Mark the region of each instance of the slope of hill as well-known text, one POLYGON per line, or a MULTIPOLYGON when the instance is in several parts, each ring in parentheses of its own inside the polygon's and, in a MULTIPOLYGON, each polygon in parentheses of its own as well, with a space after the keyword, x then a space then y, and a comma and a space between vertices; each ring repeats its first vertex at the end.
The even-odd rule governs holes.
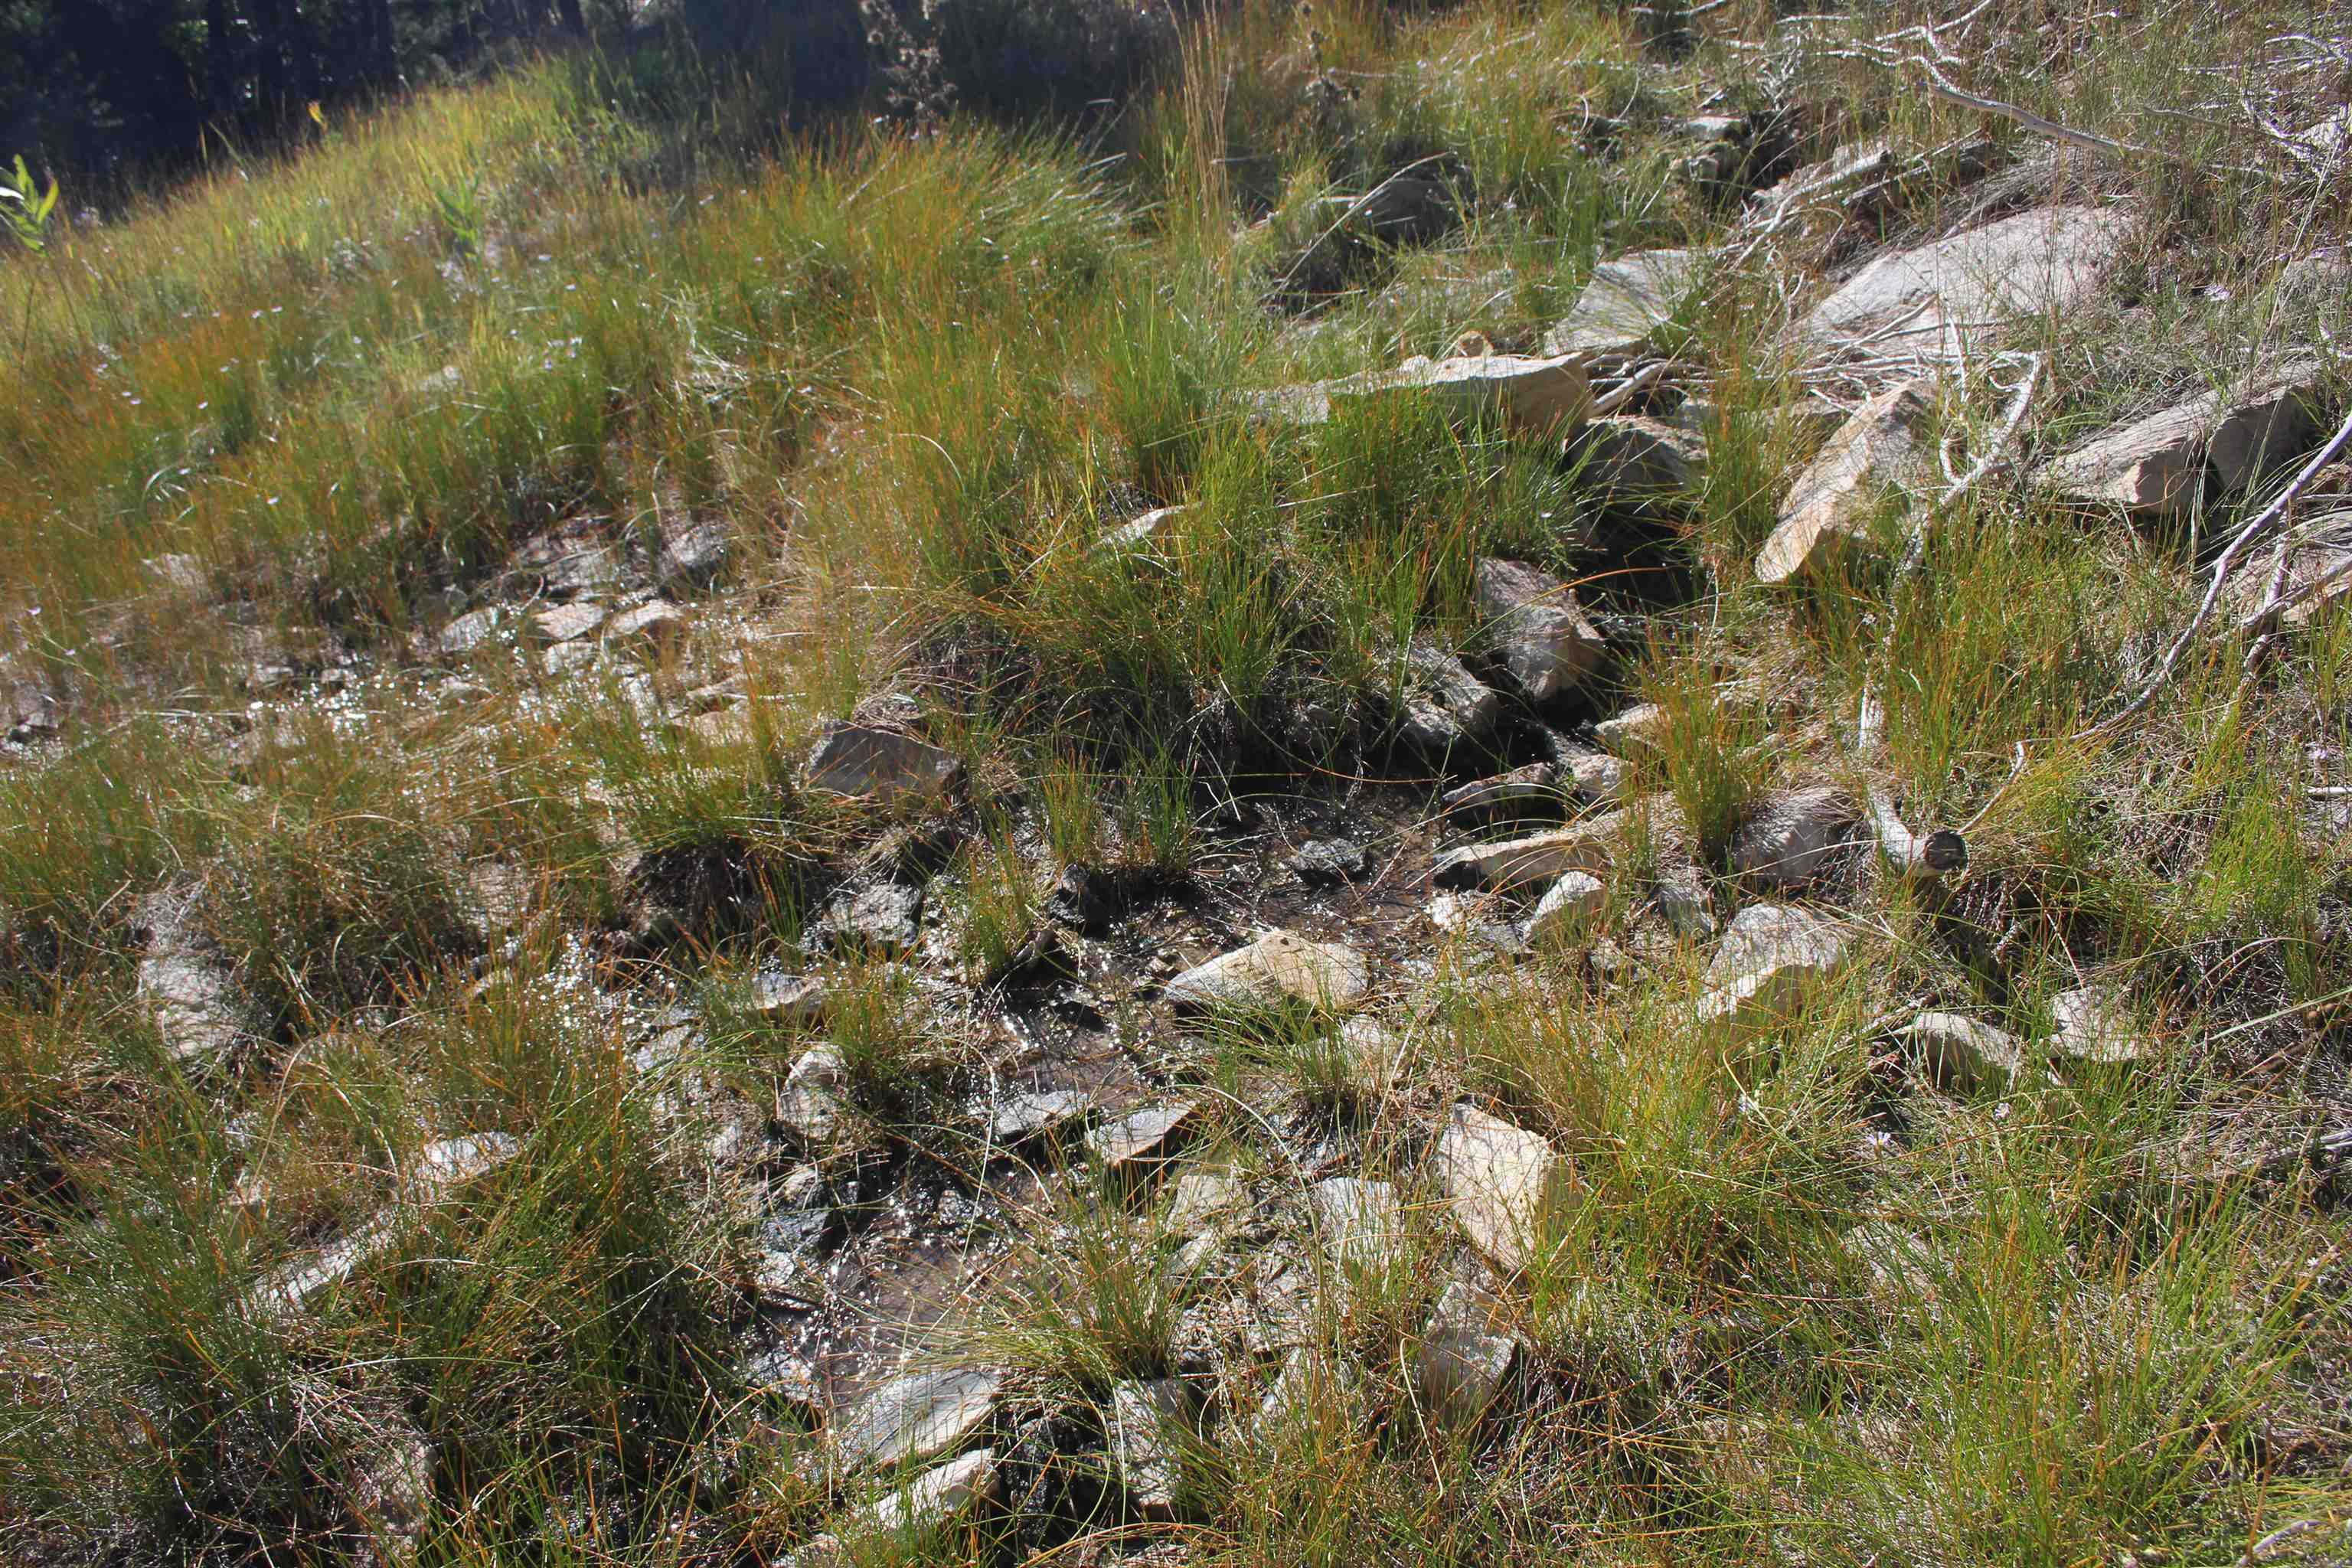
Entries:
POLYGON ((1250 0, 1122 32, 1142 85, 1078 130, 948 118, 919 37, 890 78, 917 120, 776 140, 758 107, 656 54, 552 61, 341 126, 296 162, 230 174, 0 266, 12 374, 0 493, 0 1541, 23 1562, 2230 1563, 2341 1559, 2352 1499, 2343 1193, 2352 969, 2352 13, 2271 5, 1850 10, 1250 0))

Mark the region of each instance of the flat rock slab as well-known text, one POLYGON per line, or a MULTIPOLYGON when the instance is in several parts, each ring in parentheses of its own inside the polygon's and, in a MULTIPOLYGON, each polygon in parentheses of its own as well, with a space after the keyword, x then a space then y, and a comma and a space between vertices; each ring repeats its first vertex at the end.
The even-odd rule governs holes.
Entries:
POLYGON ((1504 773, 1456 786, 1441 796, 1441 808, 1449 816, 1470 821, 1497 821, 1533 816, 1558 815, 1568 795, 1554 764, 1535 762, 1504 773))
POLYGON ((1217 1172, 1198 1171, 1186 1173, 1176 1184, 1166 1223, 1170 1232, 1179 1236, 1204 1231, 1247 1210, 1248 1190, 1236 1179, 1217 1172))
POLYGON ((1705 476, 1708 447, 1703 431, 1684 424, 1638 416, 1619 416, 1593 420, 1584 430, 1578 454, 1581 466, 1577 476, 1581 491, 1604 505, 1645 515, 1655 515, 1691 495, 1705 476))
POLYGON ((1002 1373, 985 1367, 905 1373, 876 1388, 835 1431, 835 1452, 846 1470, 923 1461, 964 1446, 994 1418, 1003 1384, 1002 1373))
POLYGON ((822 1022, 827 1007, 827 990, 822 977, 762 969, 752 977, 748 1002, 750 1009, 774 1022, 803 1026, 822 1022))
POLYGON ((1464 1102, 1454 1105, 1434 1152, 1434 1178, 1472 1246, 1498 1268, 1513 1273, 1526 1266, 1538 1241, 1544 1214, 1570 1176, 1569 1163, 1548 1141, 1464 1102))
POLYGON ((1432 643, 1416 641, 1407 648, 1399 697, 1401 707, 1399 739, 1407 745, 1437 754, 1481 739, 1490 732, 1501 710, 1500 696, 1477 679, 1456 655, 1432 643))
POLYGON ((1308 1197, 1319 1239, 1326 1253, 1344 1268, 1369 1272, 1381 1271, 1400 1258, 1405 1237, 1405 1216, 1391 1183, 1343 1176, 1326 1179, 1309 1189, 1308 1197))
POLYGON ((1087 1136, 1088 1149, 1112 1176, 1120 1176, 1155 1168, 1188 1142, 1201 1117, 1198 1104, 1187 1101, 1148 1107, 1095 1127, 1087 1136))
POLYGON ((856 1523, 866 1531, 889 1534, 936 1529, 972 1512, 998 1498, 1002 1485, 1001 1470, 994 1449, 984 1448, 961 1456, 919 1475, 901 1491, 889 1493, 858 1513, 856 1523))
POLYGON ((605 623, 610 612, 601 605, 583 601, 549 606, 531 614, 524 623, 524 639, 536 646, 551 647, 572 643, 594 636, 605 623))
POLYGON ((1761 583, 1780 583, 1822 564, 1835 549, 1864 538, 1885 505, 1889 491, 1919 489, 1932 482, 1930 426, 1935 412, 1931 384, 1923 379, 1902 383, 1874 396, 1845 423, 1795 481, 1783 502, 1778 524, 1758 557, 1755 574, 1761 583))
POLYGON ((1513 685, 1531 702, 1543 702, 1582 683, 1599 668, 1607 655, 1607 643, 1583 612, 1571 587, 1562 580, 1527 563, 1489 558, 1474 564, 1474 595, 1504 669, 1513 685))
POLYGON ((615 615, 604 630, 607 641, 616 643, 641 643, 659 647, 675 643, 688 629, 689 618, 680 607, 665 600, 656 599, 615 615))
POLYGON ((1756 888, 1785 889, 1801 886, 1823 871, 1836 854, 1849 843, 1861 814, 1850 795, 1839 787, 1822 785, 1780 793, 1767 798, 1734 835, 1727 848, 1730 869, 1756 888))
POLYGON ((1594 738, 1610 752, 1620 756, 1657 748, 1668 729, 1665 710, 1656 703, 1640 703, 1594 726, 1594 738))
POLYGON ((1591 395, 1580 359, 1575 356, 1528 357, 1489 354, 1436 360, 1415 356, 1393 370, 1379 371, 1258 395, 1250 400, 1260 415, 1297 425, 1327 423, 1335 410, 1349 404, 1422 396, 1437 397, 1455 418, 1498 417, 1514 434, 1563 437, 1582 425, 1590 409, 1591 395))
POLYGON ((1598 263, 1568 316, 1547 331, 1542 347, 1546 356, 1589 358, 1635 353, 1646 348, 1656 329, 1670 321, 1696 282, 1700 260, 1698 253, 1685 249, 1661 249, 1631 253, 1598 263))
POLYGON ((1260 1007, 1296 1004, 1324 1010, 1343 1010, 1360 1001, 1369 987, 1369 968, 1363 958, 1350 948, 1334 943, 1317 943, 1288 931, 1277 931, 1181 973, 1169 983, 1166 994, 1170 1002, 1182 1008, 1260 1007))
POLYGON ((2120 248, 2131 221, 2123 211, 2073 205, 2028 211, 1908 250, 1880 255, 1811 310, 1799 326, 1800 338, 1817 347, 1870 338, 1875 352, 1948 353, 1981 342, 2011 318, 2063 311, 2093 298, 2105 268, 2120 248))
POLYGON ((1940 1012, 1923 1012, 1898 1035, 1933 1081, 1945 1089, 1959 1092, 2008 1087, 2022 1069, 2025 1042, 2000 1028, 1960 1015, 1940 1012))
POLYGON ((2038 475, 2040 485, 2063 499, 2086 505, 2112 505, 2141 516, 2183 516, 2212 492, 2236 492, 2285 465, 2317 439, 2325 416, 2323 363, 2312 358, 2278 368, 2232 389, 2210 391, 2101 435, 2051 461, 2038 475))
POLYGON ((1008 1096, 997 1105, 990 1118, 991 1137, 999 1144, 1017 1144, 1063 1131, 1092 1113, 1097 1106, 1096 1096, 1077 1089, 1021 1090, 1008 1096))
POLYGON ((1190 1415, 1191 1399, 1185 1384, 1176 1378, 1122 1382, 1112 1388, 1108 1438, 1116 1469, 1131 1507, 1143 1518, 1163 1521, 1175 1516, 1180 1479, 1175 1446, 1190 1415))
POLYGON ((927 801, 945 794, 960 774, 961 763, 950 754, 901 731, 854 722, 835 724, 813 748, 804 770, 806 784, 813 789, 883 805, 905 800, 927 801))
POLYGON ((1432 878, 1440 887, 1504 890, 1546 885, 1572 870, 1604 879, 1612 868, 1614 844, 1625 820, 1621 811, 1547 832, 1496 842, 1462 846, 1438 858, 1432 878))
POLYGON ((163 1044, 176 1060, 209 1066, 225 1060, 245 1044, 257 1040, 261 1021, 255 1008, 236 985, 233 968, 203 932, 197 920, 195 894, 166 891, 142 899, 133 921, 149 933, 135 978, 136 994, 153 1017, 163 1044))
POLYGON ((1733 921, 1707 971, 1708 988, 1694 1012, 1698 1024, 1730 1023, 1743 1027, 1767 1025, 1793 1014, 1815 986, 1835 974, 1847 959, 1848 942, 1838 927, 1804 910, 1759 904, 1742 910, 1733 921))

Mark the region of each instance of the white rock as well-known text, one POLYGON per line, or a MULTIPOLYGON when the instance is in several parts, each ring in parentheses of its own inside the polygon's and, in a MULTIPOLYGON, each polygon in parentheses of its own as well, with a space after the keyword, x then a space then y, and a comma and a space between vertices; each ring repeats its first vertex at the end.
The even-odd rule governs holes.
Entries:
POLYGON ((1703 1025, 1727 1021, 1744 1026, 1768 1024, 1793 1014, 1814 987, 1834 974, 1844 963, 1848 947, 1843 932, 1827 921, 1799 910, 1761 905, 1744 910, 1733 920, 1706 974, 1710 988, 1695 1009, 1695 1020, 1703 1025))
POLYGON ((1601 744, 1621 756, 1635 752, 1654 749, 1663 742, 1667 725, 1665 710, 1656 703, 1642 703, 1594 726, 1594 735, 1601 744))
POLYGON ((1926 488, 1934 480, 1929 426, 1935 415, 1931 384, 1924 379, 1902 383, 1872 397, 1844 424, 1795 481, 1781 506, 1778 525, 1759 553, 1755 570, 1759 582, 1779 583, 1822 564, 1833 549, 1865 538, 1891 490, 1909 492, 1926 488))
POLYGON ((589 602, 580 601, 547 606, 532 613, 524 622, 524 637, 530 643, 544 647, 570 644, 593 636, 604 623, 609 613, 604 606, 589 602))
POLYGON ((1527 935, 1531 943, 1570 939, 1584 932, 1605 909, 1609 893, 1604 883, 1588 873, 1572 870, 1564 873, 1545 894, 1528 921, 1527 935))
POLYGON ((1488 354, 1436 360, 1415 356, 1392 371, 1371 372, 1309 387, 1292 388, 1260 402, 1261 408, 1300 423, 1320 423, 1334 407, 1352 402, 1425 395, 1441 399, 1456 418, 1498 417, 1513 433, 1538 437, 1565 437, 1583 424, 1591 401, 1582 363, 1576 356, 1528 357, 1488 354))
POLYGON ((1184 1173, 1176 1183, 1165 1226, 1171 1235, 1184 1236, 1206 1231, 1244 1210, 1248 1194, 1241 1183, 1222 1173, 1196 1171, 1184 1173))
POLYGON ((877 1534, 934 1529, 955 1520, 996 1499, 1002 1483, 995 1451, 984 1448, 959 1457, 919 1475, 904 1489, 883 1497, 857 1516, 860 1526, 877 1534))
POLYGON ((641 642, 663 647, 683 637, 689 624, 688 616, 678 606, 665 600, 656 599, 616 615, 606 626, 604 636, 609 642, 625 643, 641 642))
POLYGON ((437 1191, 475 1180, 511 1160, 520 1151, 519 1140, 509 1134, 493 1131, 435 1142, 423 1148, 414 1180, 422 1190, 437 1191))
POLYGON ((1370 1273, 1383 1271, 1399 1259, 1405 1238, 1404 1214, 1391 1183, 1343 1176, 1325 1179, 1308 1190, 1318 1238, 1326 1253, 1345 1268, 1370 1273))
POLYGON ((1917 247, 1876 258, 1811 311, 1800 327, 1801 336, 1818 346, 1868 337, 1875 352, 1947 354, 1982 342, 2007 319, 2063 311, 2095 296, 2104 268, 2119 249, 2131 220, 2121 211, 2055 205, 2029 211, 1917 247))
POLYGON ((1360 1000, 1369 985, 1369 969, 1361 955, 1340 944, 1314 942, 1288 931, 1278 931, 1181 973, 1168 984, 1166 995, 1174 1005, 1190 1008, 1264 1007, 1293 1003, 1328 1011, 1344 1010, 1360 1000))
POLYGON ((1695 281, 1699 258, 1696 252, 1680 249, 1659 249, 1628 254, 1597 264, 1569 316, 1549 331, 1542 345, 1546 355, 1591 358, 1634 353, 1646 347, 1655 328, 1670 321, 1695 281))
POLYGON ((2252 378, 2233 389, 2214 389, 2095 437, 2050 462, 2039 474, 2039 483, 2065 499, 2082 503, 2115 505, 2142 516, 2184 516, 2205 497, 2209 475, 2216 490, 2231 493, 2280 468, 2317 438, 2324 415, 2325 366, 2315 359, 2305 358, 2252 378))
POLYGON ((2147 1054, 2148 1043, 2138 1028, 2121 993, 2111 987, 2096 985, 2066 991, 2052 999, 2054 1031, 2048 1044, 2059 1055, 2077 1062, 2112 1064, 2138 1060, 2147 1054))
POLYGON ((1501 710, 1500 696, 1476 679, 1455 655, 1429 642, 1416 641, 1406 649, 1399 699, 1402 710, 1398 735, 1406 744, 1440 753, 1488 733, 1501 710))
POLYGON ((1573 870, 1604 879, 1612 868, 1613 843, 1623 824, 1623 813, 1614 813, 1554 830, 1498 842, 1466 845, 1441 855, 1433 869, 1433 880, 1446 888, 1522 889, 1553 881, 1573 870))
POLYGON ((923 1461, 962 1447, 993 1420, 1003 1388, 1003 1374, 993 1369, 970 1367, 901 1374, 873 1391, 835 1434, 835 1451, 845 1470, 923 1461))
POLYGON ((1510 1376, 1521 1348, 1515 1337, 1492 1332, 1489 1308, 1467 1281, 1456 1279, 1447 1287, 1426 1321, 1413 1354, 1412 1370, 1415 1390, 1422 1405, 1442 1426, 1462 1426, 1476 1422, 1491 1408, 1510 1376))
POLYGON ((1020 1090, 1008 1096, 994 1108, 990 1119, 991 1137, 999 1144, 1015 1144, 1055 1131, 1089 1114, 1096 1106, 1095 1097, 1079 1089, 1020 1090))
POLYGON ((1113 551, 1134 550, 1152 541, 1163 529, 1184 512, 1188 508, 1179 505, 1160 508, 1147 511, 1104 532, 1098 542, 1103 548, 1113 551))
POLYGON ((803 1026, 820 1023, 825 1015, 828 994, 822 977, 762 971, 755 974, 750 988, 748 1008, 774 1022, 803 1026))
POLYGON ((1110 1450, 1130 1506, 1145 1520, 1167 1521, 1175 1515, 1180 1474, 1171 1438, 1181 1431, 1191 1403, 1183 1383, 1174 1379, 1124 1381, 1111 1390, 1110 1450))
POLYGON ((1190 1137, 1200 1115, 1198 1104, 1187 1101, 1149 1107, 1090 1129, 1087 1141, 1090 1152, 1100 1160, 1108 1173, 1117 1177, 1159 1165, 1190 1137))
POLYGON ((1539 1241, 1543 1215, 1570 1176, 1568 1163, 1548 1141, 1464 1102, 1454 1106, 1434 1152, 1435 1179, 1473 1247, 1506 1272, 1516 1272, 1527 1264, 1539 1241))
POLYGON ((1484 558, 1474 564, 1474 594, 1507 673, 1527 700, 1539 703, 1580 684, 1599 668, 1607 654, 1605 640, 1584 615, 1571 588, 1563 581, 1523 563, 1484 558))

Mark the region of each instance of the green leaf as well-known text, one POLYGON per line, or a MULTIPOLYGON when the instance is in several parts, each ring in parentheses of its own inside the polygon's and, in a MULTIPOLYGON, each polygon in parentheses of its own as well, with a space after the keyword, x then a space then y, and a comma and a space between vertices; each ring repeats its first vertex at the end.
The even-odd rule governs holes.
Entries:
POLYGON ((34 210, 34 216, 37 221, 46 221, 55 207, 59 195, 58 182, 52 178, 46 195, 34 210))

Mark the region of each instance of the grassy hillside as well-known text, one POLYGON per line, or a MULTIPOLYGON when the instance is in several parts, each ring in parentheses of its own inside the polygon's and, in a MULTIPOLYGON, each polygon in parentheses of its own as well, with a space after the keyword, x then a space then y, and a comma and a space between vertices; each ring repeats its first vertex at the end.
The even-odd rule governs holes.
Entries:
MULTIPOLYGON (((2352 1144, 2352 610, 2246 626, 2241 597, 2352 531, 2352 468, 2302 468, 2351 406, 2348 157, 2322 133, 2352 82, 2343 6, 1981 6, 1968 12, 1249 0, 1135 26, 1142 85, 1079 121, 980 119, 1024 94, 971 77, 944 121, 848 121, 788 138, 759 84, 659 53, 553 60, 324 129, 316 144, 0 260, 0 1557, 30 1563, 1876 1562, 2189 1564, 2341 1557, 2352 1494, 2341 1152, 2352 1144), (1612 489, 1598 447, 1422 396, 1349 398, 1303 425, 1262 394, 1431 356, 1534 356, 1606 258, 1691 249, 1702 280, 1639 351, 1586 365, 1594 392, 1685 436, 1694 461, 1655 494, 1612 489), (1875 255, 2061 203, 2115 215, 2095 289, 1925 364, 1899 333, 1815 353, 1790 324, 1875 255), (2325 416, 2280 463, 2158 521, 2060 500, 2035 476, 2085 438, 2302 355, 2325 416), (1416 648, 1457 650, 1501 686, 1479 563, 1501 558, 1573 582, 1602 651, 1572 686, 1439 746, 1413 741, 1416 648), (1794 479, 1890 376, 1926 372, 1925 479, 1875 506, 1868 539, 1781 584, 1756 574, 1794 479), (844 1457, 858 1414, 898 1364, 997 1370, 984 1499, 929 1511, 916 1474, 844 1457), (1318 1004, 1178 1009, 1169 979, 1276 926, 1360 952, 1379 1042, 1318 1004), (1966 871, 1906 878, 1853 831, 1802 878, 1743 862, 1750 825, 1805 787, 1966 838, 1966 871), (1554 1185, 1509 1258, 1470 1252, 1443 1139, 1465 1105, 1549 1145, 1554 1185), (1589 819, 1611 836, 1592 906, 1548 927, 1516 896, 1433 887, 1452 847, 1589 819), (1805 908, 1840 933, 1835 973, 1728 1029, 1704 1022, 1742 909, 1805 908), (946 752, 955 782, 895 797, 819 787, 809 753, 850 716, 946 752), (1139 1106, 1186 1106, 1181 1162, 1003 1118, 1021 1089, 1070 1094, 1100 1132, 1139 1106), (1471 826, 1444 791, 1529 764, 1532 827, 1471 826), (1130 1450, 1138 1380, 1171 1380, 1164 1499, 1130 1450), (1510 1373, 1465 1411, 1428 1370, 1458 1330, 1510 1373), (1927 1012, 1999 1027, 2015 1060, 1937 1056, 1908 1025, 1927 1012), (2069 1055, 2066 996, 2099 993, 2130 1059, 2069 1055), (1884 138, 1877 173, 1790 202, 1789 176, 1884 138), (2261 521, 2216 616, 2198 610, 2233 534, 2261 521), (1334 1178, 1382 1183, 1372 1241, 1334 1178), (1609 752, 1610 789, 1578 793, 1570 760, 1609 752)), ((1013 0, 960 0, 963 71, 1013 0)))

